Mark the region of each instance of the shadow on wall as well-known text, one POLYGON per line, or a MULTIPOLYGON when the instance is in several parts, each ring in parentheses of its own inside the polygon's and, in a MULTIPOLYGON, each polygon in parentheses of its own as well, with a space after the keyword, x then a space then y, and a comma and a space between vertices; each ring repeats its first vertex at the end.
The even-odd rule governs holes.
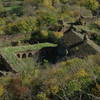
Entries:
POLYGON ((0 77, 3 76, 3 75, 0 71, 0 77))
POLYGON ((9 71, 14 72, 10 66, 10 63, 9 65, 1 55, 0 57, 0 71, 4 71, 8 72, 9 71))
POLYGON ((43 63, 46 59, 49 63, 50 63, 54 64, 58 62, 59 61, 63 60, 63 58, 67 56, 66 50, 67 49, 62 46, 57 46, 59 47, 52 47, 44 48, 41 50, 40 50, 39 54, 38 61, 43 63))

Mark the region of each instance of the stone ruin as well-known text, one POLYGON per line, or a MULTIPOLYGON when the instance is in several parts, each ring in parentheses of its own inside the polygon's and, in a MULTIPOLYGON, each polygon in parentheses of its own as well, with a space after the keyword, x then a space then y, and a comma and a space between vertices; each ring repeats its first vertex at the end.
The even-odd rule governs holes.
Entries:
POLYGON ((65 32, 64 37, 64 39, 66 46, 69 50, 69 55, 75 57, 84 57, 89 55, 93 55, 99 53, 100 53, 100 47, 91 40, 89 39, 88 34, 88 33, 81 34, 77 32, 72 29, 69 31, 65 32))
POLYGON ((26 58, 32 57, 40 52, 36 51, 32 51, 28 50, 30 51, 25 51, 16 53, 16 56, 21 59, 26 58))

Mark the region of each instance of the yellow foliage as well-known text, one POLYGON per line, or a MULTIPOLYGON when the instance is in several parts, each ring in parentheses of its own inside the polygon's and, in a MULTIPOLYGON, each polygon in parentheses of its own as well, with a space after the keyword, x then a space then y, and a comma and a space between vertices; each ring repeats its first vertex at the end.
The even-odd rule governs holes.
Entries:
POLYGON ((51 93, 55 94, 59 92, 59 87, 56 85, 52 86, 50 88, 51 93))
POLYGON ((83 61, 81 59, 77 58, 73 58, 73 59, 67 61, 66 64, 67 65, 74 65, 81 64, 83 61))
POLYGON ((3 85, 7 85, 11 80, 13 78, 9 75, 10 76, 2 77, 0 79, 3 85))
POLYGON ((96 88, 100 91, 100 84, 96 84, 96 88))
POLYGON ((66 65, 66 61, 63 61, 60 63, 61 67, 66 65))
POLYGON ((2 96, 3 95, 5 90, 3 85, 0 84, 0 96, 2 96))
POLYGON ((42 92, 38 94, 37 95, 38 100, 49 100, 46 95, 46 94, 42 92))
POLYGON ((49 8, 52 8, 53 7, 52 4, 52 0, 43 0, 44 7, 45 6, 49 8))
POLYGON ((44 30, 43 31, 42 29, 41 34, 43 37, 48 37, 48 31, 44 30))
POLYGON ((88 73, 84 70, 86 69, 80 69, 76 74, 77 77, 83 77, 88 76, 88 73))
POLYGON ((59 38, 63 37, 64 33, 62 32, 54 32, 54 36, 59 39, 59 38))
POLYGON ((47 80, 43 83, 46 85, 46 92, 48 93, 57 94, 55 93, 59 92, 59 85, 57 83, 58 80, 54 78, 52 79, 47 80))
POLYGON ((99 4, 98 0, 85 0, 85 3, 87 4, 85 4, 88 8, 92 10, 96 10, 99 6, 99 4))
POLYGON ((100 84, 96 84, 96 87, 94 88, 92 88, 93 95, 94 93, 96 96, 100 96, 100 84))
POLYGON ((0 26, 0 36, 1 34, 5 34, 4 31, 5 26, 4 28, 4 26, 0 26))
POLYGON ((95 21, 95 23, 99 28, 100 26, 100 17, 99 19, 95 21))
POLYGON ((56 78, 51 79, 53 78, 50 79, 45 81, 44 80, 44 84, 48 85, 48 86, 52 84, 52 85, 56 84, 57 80, 56 78))

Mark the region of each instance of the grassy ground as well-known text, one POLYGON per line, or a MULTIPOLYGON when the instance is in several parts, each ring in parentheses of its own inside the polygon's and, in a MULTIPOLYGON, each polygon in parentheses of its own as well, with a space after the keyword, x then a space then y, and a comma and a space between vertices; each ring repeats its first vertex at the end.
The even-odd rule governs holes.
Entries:
POLYGON ((26 63, 24 63, 26 62, 21 59, 17 58, 16 53, 18 52, 29 51, 27 50, 33 51, 37 50, 37 51, 43 48, 48 47, 55 47, 56 45, 55 44, 47 43, 39 43, 41 44, 29 45, 25 46, 11 47, 2 48, 0 49, 0 53, 7 62, 9 63, 13 70, 18 71, 16 72, 24 71, 24 69, 28 67, 26 63))
POLYGON ((98 33, 100 32, 100 28, 99 30, 95 25, 88 25, 84 26, 82 25, 78 25, 73 27, 78 31, 81 32, 81 30, 86 30, 87 32, 94 33, 98 35, 100 35, 98 33))

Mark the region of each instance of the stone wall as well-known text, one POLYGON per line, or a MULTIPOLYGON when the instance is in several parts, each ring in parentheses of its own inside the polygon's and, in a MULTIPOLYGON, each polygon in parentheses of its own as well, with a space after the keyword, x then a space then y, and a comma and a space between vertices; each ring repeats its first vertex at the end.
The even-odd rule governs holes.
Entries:
POLYGON ((82 24, 83 25, 90 24, 94 24, 97 19, 97 17, 93 16, 95 17, 84 17, 80 19, 80 20, 82 24))
POLYGON ((32 51, 28 50, 30 51, 17 52, 16 55, 17 57, 22 59, 25 58, 33 57, 34 55, 38 54, 39 51, 35 50, 37 51, 32 51))
POLYGON ((80 45, 73 48, 71 48, 70 52, 70 56, 79 57, 84 57, 90 55, 94 55, 98 53, 97 51, 88 44, 85 42, 84 43, 80 45))
POLYGON ((83 25, 92 24, 96 23, 94 22, 97 21, 98 18, 95 16, 90 17, 89 15, 89 17, 81 16, 80 17, 78 21, 83 25))
POLYGON ((69 32, 65 32, 64 36, 64 40, 67 47, 68 45, 68 47, 72 45, 80 42, 83 41, 83 36, 81 37, 77 35, 71 30, 69 32))
POLYGON ((70 31, 66 33, 65 32, 64 38, 66 45, 66 46, 70 48, 69 54, 70 56, 81 57, 95 54, 100 53, 100 47, 95 44, 94 42, 89 39, 88 40, 84 40, 84 35, 82 35, 79 33, 75 32, 72 30, 70 31))

